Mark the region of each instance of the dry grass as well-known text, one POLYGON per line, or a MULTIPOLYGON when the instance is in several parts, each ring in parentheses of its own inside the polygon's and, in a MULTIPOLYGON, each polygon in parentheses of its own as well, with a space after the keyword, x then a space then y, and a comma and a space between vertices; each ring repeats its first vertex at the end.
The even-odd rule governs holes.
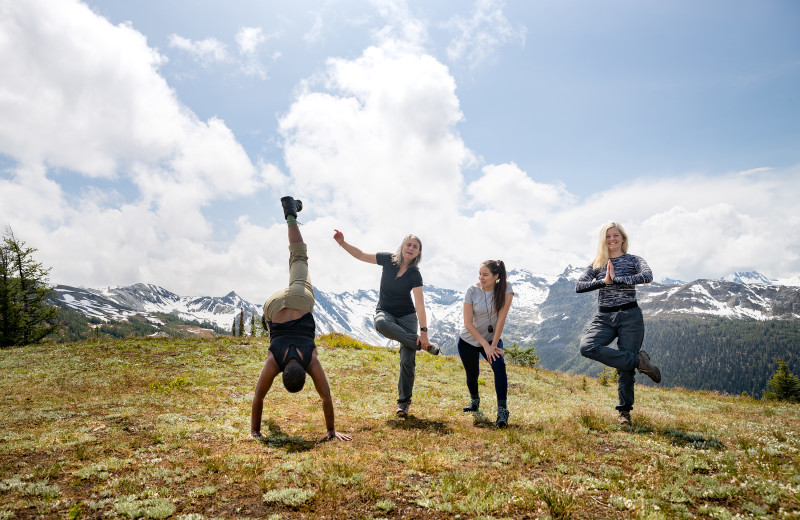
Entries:
POLYGON ((251 392, 266 355, 267 343, 244 338, 132 340, 20 348, 0 351, 0 518, 268 518, 276 519, 317 518, 800 518, 800 407, 708 393, 639 388, 632 426, 621 428, 615 422, 615 387, 599 385, 598 380, 510 366, 509 429, 495 430, 492 374, 485 362, 482 367, 482 414, 463 414, 460 409, 468 401, 460 360, 419 353, 414 400, 407 420, 394 417, 398 360, 396 351, 371 347, 338 335, 320 338, 320 356, 334 394, 338 429, 354 435, 352 443, 318 443, 325 430, 318 397, 310 384, 300 394, 288 394, 277 381, 265 400, 264 443, 248 438, 251 392))

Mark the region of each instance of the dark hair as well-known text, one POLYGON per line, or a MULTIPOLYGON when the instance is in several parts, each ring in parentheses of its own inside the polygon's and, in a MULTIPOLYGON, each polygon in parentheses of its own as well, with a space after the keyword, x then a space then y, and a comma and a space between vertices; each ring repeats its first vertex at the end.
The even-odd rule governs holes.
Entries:
POLYGON ((505 304, 505 296, 507 287, 506 272, 505 266, 503 260, 486 260, 480 265, 487 267, 493 275, 499 275, 495 285, 492 299, 495 307, 495 312, 499 313, 505 304))
POLYGON ((306 378, 306 370, 293 358, 286 366, 283 371, 283 383, 287 391, 291 393, 299 392, 303 388, 306 378))

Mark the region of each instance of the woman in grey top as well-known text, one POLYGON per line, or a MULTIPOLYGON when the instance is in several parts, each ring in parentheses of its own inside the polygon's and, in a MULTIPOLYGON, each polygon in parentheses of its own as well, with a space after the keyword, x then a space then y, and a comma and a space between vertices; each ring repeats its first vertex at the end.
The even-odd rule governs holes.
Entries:
POLYGON ((636 300, 635 284, 652 282, 652 272, 643 258, 628 253, 628 237, 621 225, 615 222, 611 222, 601 227, 596 257, 576 283, 576 292, 580 293, 598 290, 598 311, 587 326, 580 343, 580 354, 618 370, 618 422, 623 425, 631 425, 630 413, 634 403, 634 386, 636 369, 658 383, 662 380, 659 369, 652 364, 647 353, 641 349, 644 336, 644 325, 641 311, 636 300), (617 349, 607 347, 616 338, 617 349))
POLYGON ((479 268, 479 281, 477 285, 470 286, 465 294, 463 310, 464 327, 461 332, 457 346, 466 374, 466 381, 471 399, 470 404, 462 410, 466 412, 477 412, 480 402, 478 378, 479 374, 479 361, 481 355, 489 362, 494 373, 497 402, 497 413, 496 426, 502 428, 507 425, 509 414, 507 407, 507 378, 502 341, 501 337, 514 294, 511 285, 507 283, 505 266, 502 260, 486 260, 479 268))

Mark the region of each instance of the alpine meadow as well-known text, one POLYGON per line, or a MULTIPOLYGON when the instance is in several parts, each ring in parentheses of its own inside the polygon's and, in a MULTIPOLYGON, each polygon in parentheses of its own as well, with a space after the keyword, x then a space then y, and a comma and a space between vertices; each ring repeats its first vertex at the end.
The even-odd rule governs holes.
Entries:
POLYGON ((486 405, 475 415, 460 411, 467 399, 463 370, 457 357, 419 355, 416 392, 411 414, 404 420, 393 415, 397 350, 365 344, 339 333, 317 337, 318 350, 334 395, 337 429, 353 436, 353 442, 319 442, 326 430, 314 387, 290 395, 278 384, 266 395, 262 442, 248 437, 252 388, 267 352, 268 340, 248 337, 111 339, 4 349, 0 362, 2 400, 0 442, 0 518, 210 518, 370 518, 374 519, 537 518, 797 518, 800 514, 800 404, 696 391, 639 387, 632 426, 618 426, 613 411, 617 389, 606 380, 509 364, 509 427, 493 428, 492 373, 484 362, 479 380, 486 405))

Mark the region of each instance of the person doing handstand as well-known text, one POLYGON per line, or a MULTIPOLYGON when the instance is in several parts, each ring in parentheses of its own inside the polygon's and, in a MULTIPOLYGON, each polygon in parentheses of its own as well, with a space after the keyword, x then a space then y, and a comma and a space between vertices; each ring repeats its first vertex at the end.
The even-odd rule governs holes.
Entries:
POLYGON ((281 373, 286 390, 293 393, 298 392, 304 387, 307 372, 309 374, 321 399, 327 430, 326 441, 334 438, 349 442, 353 437, 336 431, 334 425, 334 409, 328 381, 318 357, 314 341, 315 333, 315 322, 313 316, 314 301, 313 287, 309 278, 307 247, 302 238, 297 221, 297 214, 302 208, 302 202, 288 196, 282 198, 281 202, 288 226, 290 283, 288 287, 273 294, 264 304, 262 321, 270 334, 269 355, 256 384, 251 411, 251 436, 257 439, 261 437, 261 421, 264 399, 276 376, 281 373))

